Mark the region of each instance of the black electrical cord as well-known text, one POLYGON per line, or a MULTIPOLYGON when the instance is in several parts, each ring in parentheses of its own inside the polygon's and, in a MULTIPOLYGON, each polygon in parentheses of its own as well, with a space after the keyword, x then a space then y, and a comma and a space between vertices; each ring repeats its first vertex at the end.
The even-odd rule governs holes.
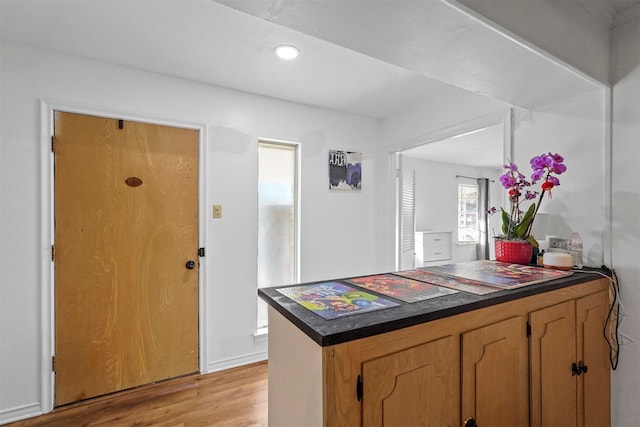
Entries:
POLYGON ((620 316, 619 291, 619 286, 617 276, 614 270, 604 266, 600 267, 611 275, 607 276, 610 281, 613 291, 614 297, 608 312, 605 323, 603 333, 609 347, 609 358, 612 369, 616 371, 619 360, 620 338, 619 334, 620 316), (611 319, 615 313, 615 325, 613 337, 613 341, 610 339, 609 326, 611 319))

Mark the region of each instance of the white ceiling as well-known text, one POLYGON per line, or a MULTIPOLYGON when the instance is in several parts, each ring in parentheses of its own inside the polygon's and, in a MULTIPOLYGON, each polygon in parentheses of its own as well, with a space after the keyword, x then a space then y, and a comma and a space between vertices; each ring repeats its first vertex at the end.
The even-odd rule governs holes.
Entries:
POLYGON ((638 5, 640 1, 636 0, 580 0, 581 4, 604 23, 612 27, 624 22, 628 19, 631 19, 639 14, 638 5))
POLYGON ((446 90, 448 86, 421 75, 247 14, 208 0, 0 0, 0 26, 1 38, 132 67, 301 103, 378 118, 382 118, 427 98, 433 91, 446 90), (281 43, 295 44, 302 52, 297 61, 289 62, 275 58, 272 50, 281 43))
MULTIPOLYGON (((3 39, 187 79, 305 104, 381 119, 425 100, 437 92, 467 90, 529 108, 556 99, 593 90, 593 84, 552 63, 529 48, 497 33, 476 18, 458 9, 453 1, 347 0, 85 0, 0 0, 0 35, 3 39), (302 52, 297 60, 289 62, 275 58, 273 48, 282 43, 295 44, 302 52)), ((600 11, 618 10, 639 3, 625 0, 583 0, 601 6, 600 11)))
MULTIPOLYGON (((188 79, 321 107, 381 118, 425 100, 434 91, 466 89, 527 108, 548 102, 548 97, 567 97, 592 89, 591 83, 580 79, 496 32, 446 1, 360 0, 356 1, 302 0, 0 0, 0 35, 5 39, 188 79), (302 53, 298 60, 288 63, 272 56, 272 49, 281 42, 298 45, 302 53), (539 76, 552 76, 542 82, 539 76), (538 83, 522 85, 523 81, 538 83)), ((638 0, 583 0, 592 5, 605 5, 606 10, 615 10, 637 4, 638 0)))
POLYGON ((603 88, 598 83, 555 60, 551 60, 549 55, 514 35, 488 24, 488 20, 455 0, 361 0, 343 1, 309 0, 214 0, 263 19, 301 32, 434 79, 476 93, 528 109, 533 109, 560 100, 568 99, 603 88))
POLYGON ((503 163, 503 124, 498 124, 450 138, 430 142, 411 149, 402 151, 402 154, 408 157, 467 166, 491 168, 502 168, 503 163))

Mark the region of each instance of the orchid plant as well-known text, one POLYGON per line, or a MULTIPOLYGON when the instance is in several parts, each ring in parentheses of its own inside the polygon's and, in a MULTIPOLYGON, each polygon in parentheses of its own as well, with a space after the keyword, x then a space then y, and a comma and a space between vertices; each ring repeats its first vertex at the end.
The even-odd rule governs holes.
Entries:
MULTIPOLYGON (((525 240, 538 248, 538 242, 530 235, 535 217, 546 194, 551 198, 551 190, 561 184, 557 176, 563 173, 567 170, 563 157, 558 154, 548 153, 533 157, 529 162, 533 171, 530 182, 519 170, 517 165, 511 162, 505 165, 506 172, 500 176, 500 181, 503 187, 508 190, 510 205, 509 213, 502 207, 502 234, 501 238, 511 240, 525 240), (528 189, 542 180, 539 191, 528 189), (523 205, 533 200, 535 200, 525 211, 523 205)), ((498 210, 494 207, 488 210, 488 214, 495 214, 498 210)))

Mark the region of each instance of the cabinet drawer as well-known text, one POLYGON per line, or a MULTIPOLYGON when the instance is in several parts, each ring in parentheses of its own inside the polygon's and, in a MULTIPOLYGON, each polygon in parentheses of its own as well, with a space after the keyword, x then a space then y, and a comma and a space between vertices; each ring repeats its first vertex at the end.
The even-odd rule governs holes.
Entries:
POLYGON ((420 262, 427 262, 445 260, 451 259, 451 232, 421 232, 416 234, 416 254, 420 262))
POLYGON ((425 247, 429 246, 438 247, 451 247, 451 233, 423 233, 423 243, 425 247))

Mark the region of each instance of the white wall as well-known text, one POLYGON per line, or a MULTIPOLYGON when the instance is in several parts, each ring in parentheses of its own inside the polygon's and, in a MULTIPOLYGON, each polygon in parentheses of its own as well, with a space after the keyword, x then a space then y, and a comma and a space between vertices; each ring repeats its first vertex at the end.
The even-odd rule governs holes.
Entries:
POLYGON ((604 233, 606 228, 605 191, 606 181, 604 177, 605 162, 604 90, 570 100, 553 104, 532 112, 516 127, 515 134, 514 160, 526 175, 530 174, 529 160, 535 155, 549 152, 561 154, 565 159, 567 171, 559 177, 561 184, 552 190, 551 198, 545 198, 539 211, 549 214, 548 234, 568 238, 572 231, 579 232, 584 242, 585 265, 599 268, 604 262, 604 233))
POLYGON ((471 93, 455 87, 450 87, 445 91, 432 93, 428 99, 416 105, 398 112, 384 119, 382 123, 382 140, 384 150, 395 151, 412 147, 424 143, 426 138, 440 132, 444 132, 465 122, 471 124, 478 120, 482 121, 488 116, 498 114, 499 116, 511 106, 501 101, 471 93))
POLYGON ((382 120, 382 143, 380 149, 380 166, 379 170, 380 198, 383 202, 379 207, 381 220, 378 237, 380 242, 379 264, 389 271, 395 268, 393 261, 395 254, 395 226, 397 207, 388 201, 393 200, 395 188, 394 158, 391 153, 414 147, 429 141, 450 137, 463 132, 499 122, 505 117, 510 106, 504 102, 492 99, 452 87, 451 91, 435 93, 427 100, 414 106, 398 112, 382 120))
POLYGON ((42 401, 41 356, 48 353, 41 348, 41 338, 52 325, 46 314, 42 318, 40 264, 49 253, 49 246, 41 247, 41 162, 40 101, 44 99, 60 104, 125 116, 145 117, 156 121, 183 122, 204 125, 207 130, 206 151, 206 212, 205 265, 207 301, 206 340, 207 370, 214 370, 266 358, 266 341, 254 342, 256 316, 257 186, 257 139, 261 137, 302 142, 302 230, 301 279, 307 281, 376 272, 376 245, 371 243, 376 233, 376 156, 380 132, 379 123, 375 120, 281 101, 27 47, 7 42, 1 45, 1 75, 0 218, 0 278, 0 422, 35 414, 48 404, 42 401), (350 193, 329 192, 327 157, 329 148, 363 152, 363 191, 350 193), (212 204, 223 205, 223 219, 213 220, 209 214, 212 204))
MULTIPOLYGON (((457 193, 459 180, 455 175, 480 178, 488 178, 494 181, 491 186, 490 195, 490 206, 497 206, 502 202, 496 191, 500 186, 498 178, 503 172, 499 169, 481 168, 403 157, 403 168, 415 170, 415 203, 416 231, 447 231, 452 232, 452 262, 463 262, 477 259, 476 245, 457 245, 457 204, 458 200, 457 193)), ((493 235, 490 225, 489 230, 489 237, 493 235)))
POLYGON ((621 426, 632 425, 640 418, 640 407, 637 403, 640 392, 640 371, 637 364, 640 358, 640 266, 638 259, 640 252, 640 176, 637 171, 640 160, 640 16, 612 30, 611 71, 613 89, 612 170, 612 203, 613 209, 612 216, 613 266, 619 276, 622 298, 627 315, 622 324, 622 332, 636 342, 622 345, 619 368, 613 374, 612 383, 613 405, 613 425, 621 426))
MULTIPOLYGON (((200 124, 207 126, 207 205, 223 204, 224 219, 206 221, 208 314, 208 367, 215 369, 264 356, 264 342, 253 343, 255 266, 250 254, 255 251, 255 142, 259 136, 303 142, 302 277, 304 281, 393 269, 394 238, 391 169, 390 152, 416 145, 427 135, 506 107, 503 103, 465 93, 449 98, 436 95, 425 103, 384 120, 381 127, 374 120, 312 108, 157 75, 8 44, 1 45, 0 202, 0 421, 36 412, 41 406, 40 337, 49 323, 41 315, 40 260, 49 249, 40 245, 40 98, 53 99, 101 111, 200 124), (341 148, 364 152, 364 189, 359 194, 329 193, 326 189, 326 149, 341 148), (355 246, 336 244, 335 238, 358 241, 355 246), (215 293, 225 293, 224 303, 213 297, 215 293), (229 175, 241 177, 232 182, 229 175)), ((533 112, 533 121, 524 120, 516 131, 516 161, 527 161, 531 155, 546 151, 557 151, 566 156, 569 169, 552 201, 545 202, 543 210, 557 216, 556 231, 563 234, 575 227, 584 237, 590 264, 601 260, 605 207, 603 161, 602 93, 597 93, 533 112)), ((638 18, 612 30, 611 68, 613 86, 613 265, 619 273, 627 315, 623 325, 624 334, 640 340, 638 268, 640 189, 637 170, 640 130, 640 25, 638 18)), ((545 17, 532 8, 528 13, 506 9, 497 22, 513 31, 522 26, 520 34, 599 80, 607 81, 602 61, 608 61, 607 32, 582 20, 582 12, 572 11, 571 24, 558 31, 557 19, 538 26, 532 16, 545 17)), ((640 390, 637 343, 622 347, 620 366, 613 376, 613 426, 629 425, 640 416, 640 409, 635 401, 640 390)), ((493 13, 501 6, 506 2, 495 2, 493 13)))

